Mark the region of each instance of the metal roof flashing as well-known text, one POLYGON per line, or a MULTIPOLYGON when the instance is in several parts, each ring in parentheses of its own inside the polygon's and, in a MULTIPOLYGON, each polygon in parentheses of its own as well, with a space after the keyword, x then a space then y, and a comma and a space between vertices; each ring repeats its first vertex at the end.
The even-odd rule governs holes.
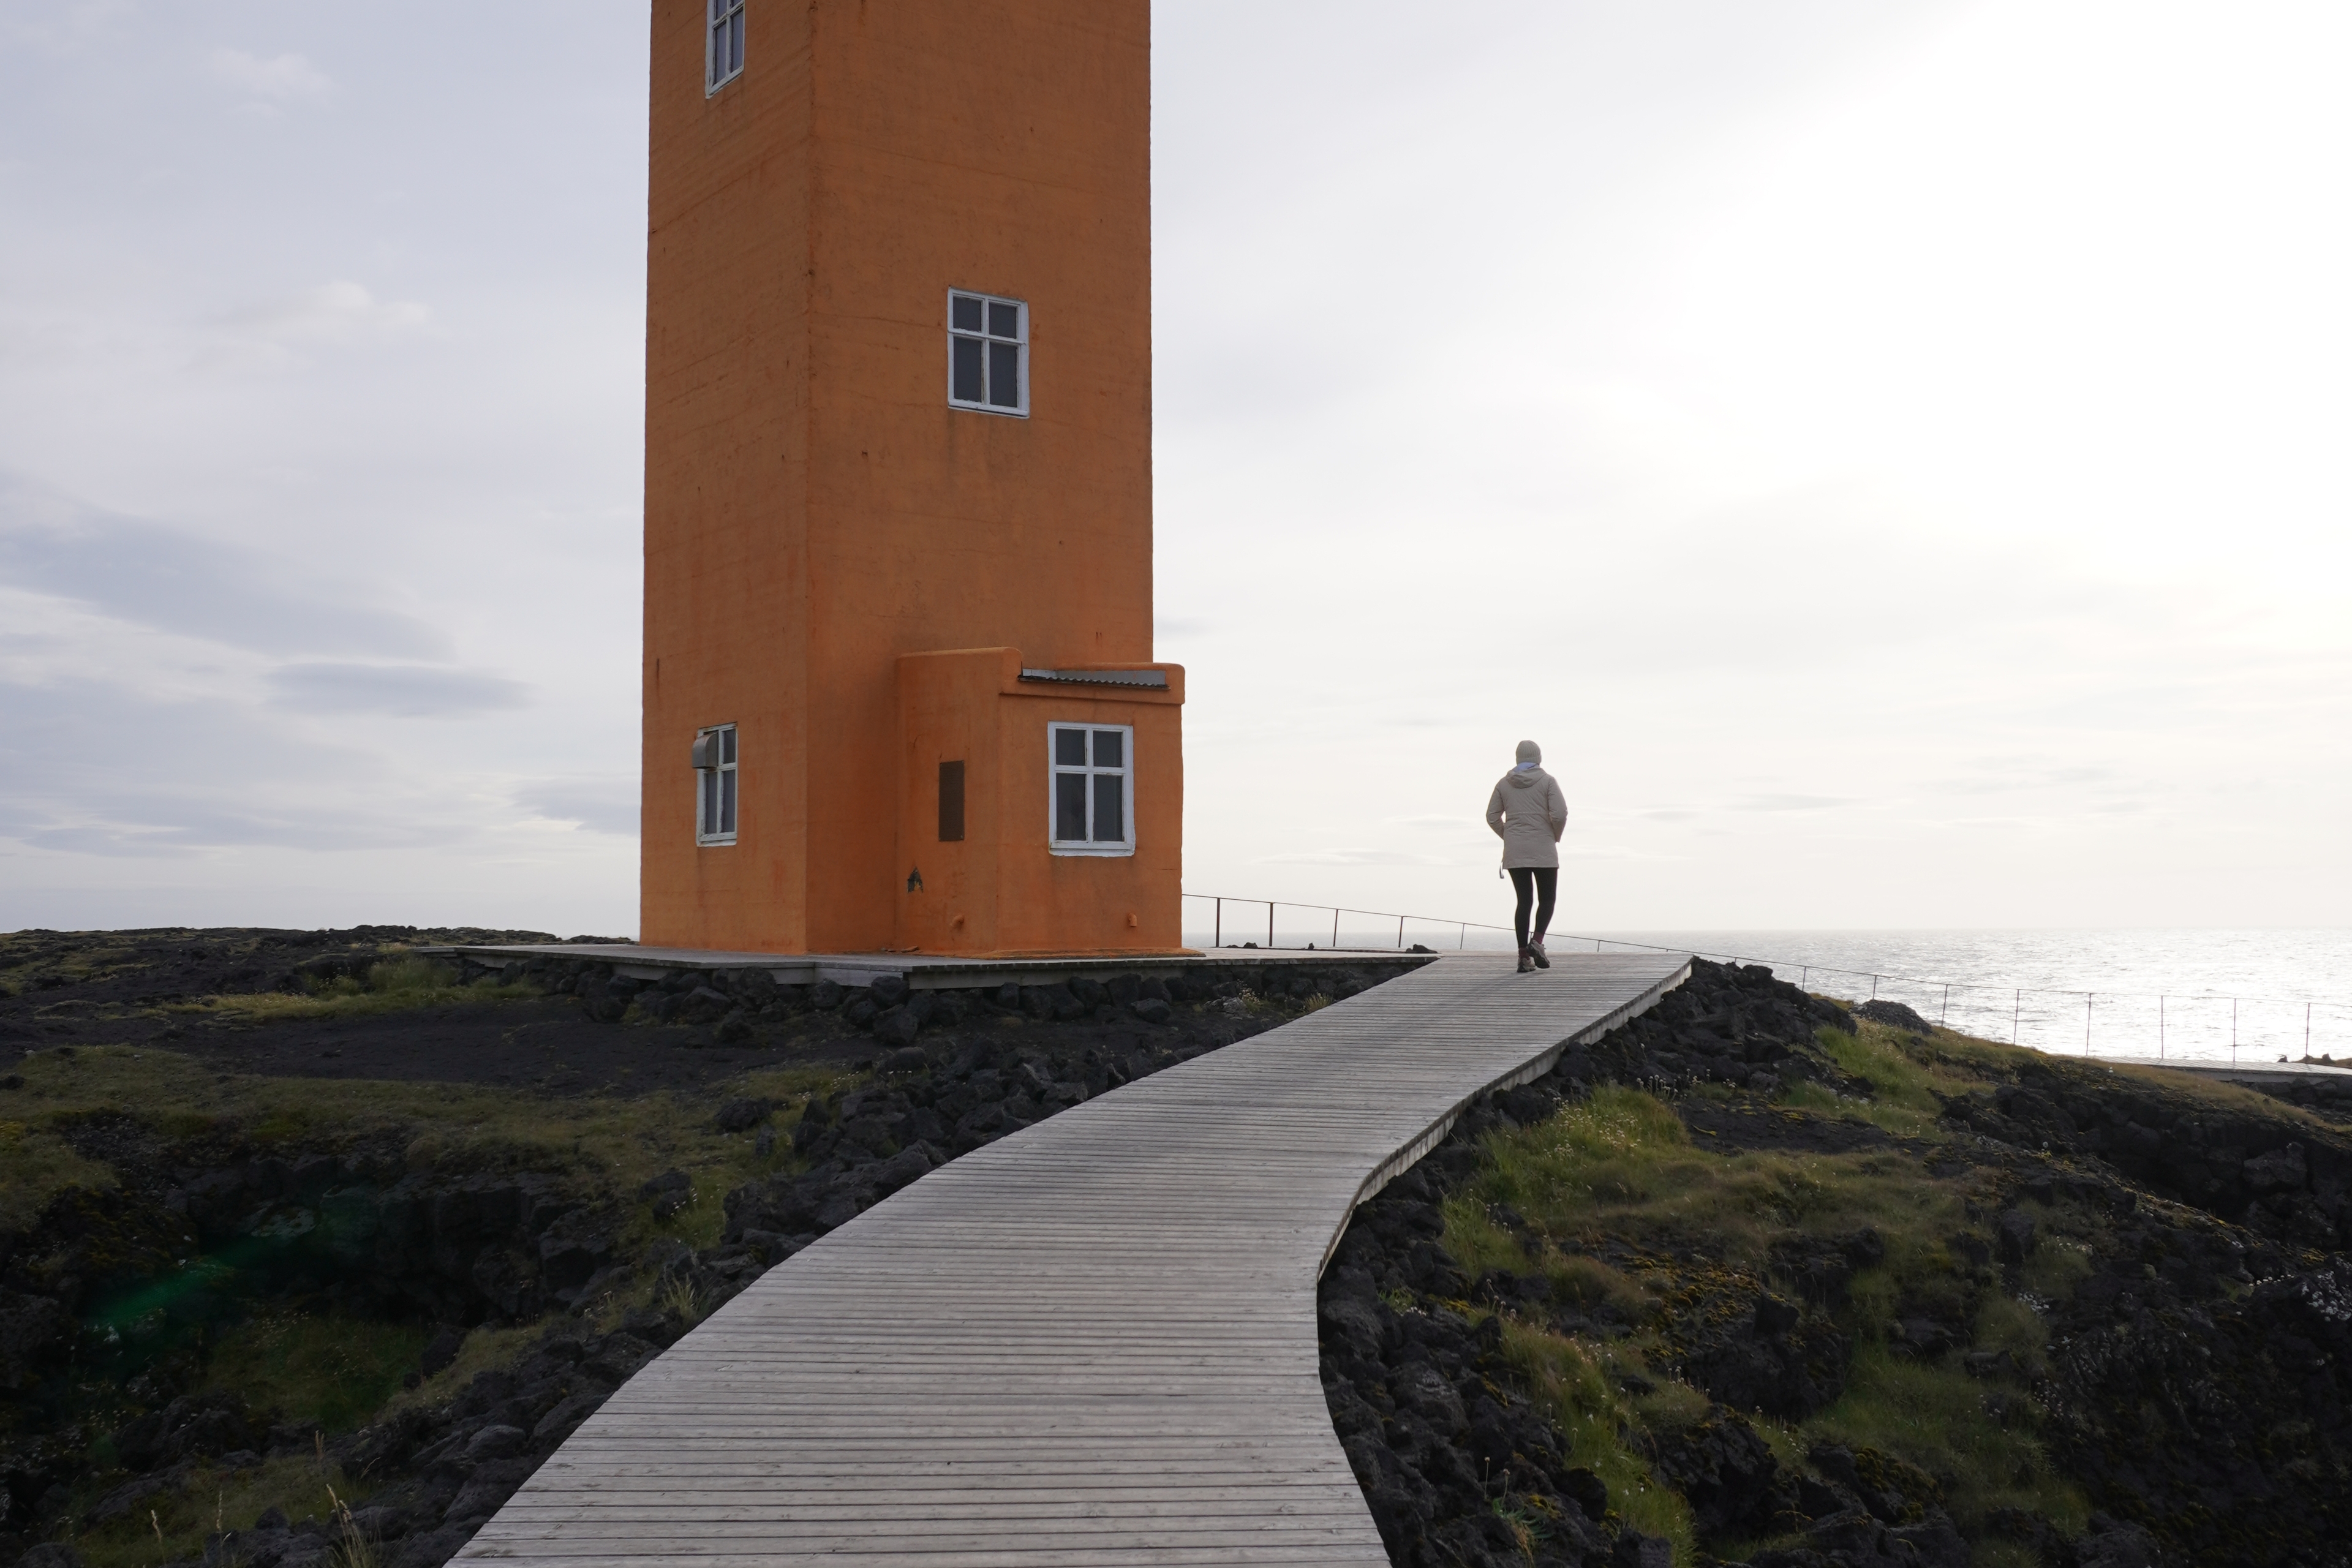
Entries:
POLYGON ((1113 669, 1056 669, 1023 668, 1018 678, 1024 681, 1074 684, 1103 685, 1166 689, 1169 686, 1166 671, 1160 669, 1117 670, 1113 669))

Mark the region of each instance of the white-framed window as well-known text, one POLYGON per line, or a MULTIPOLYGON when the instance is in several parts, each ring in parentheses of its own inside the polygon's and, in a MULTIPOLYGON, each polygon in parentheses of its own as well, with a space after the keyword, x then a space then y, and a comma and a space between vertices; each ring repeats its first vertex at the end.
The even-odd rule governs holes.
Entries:
POLYGON ((1134 851, 1132 783, 1133 775, 1133 731, 1131 726, 1055 723, 1048 724, 1050 848, 1057 855, 1131 855, 1134 851))
POLYGON ((742 72, 744 54, 744 0, 708 0, 706 95, 713 94, 742 72))
POLYGON ((1029 410, 1028 384, 1029 310, 1024 302, 959 290, 949 291, 950 404, 953 406, 1024 417, 1029 410))
POLYGON ((731 722, 698 731, 691 757, 697 775, 697 845, 731 845, 736 842, 738 813, 737 729, 731 722))

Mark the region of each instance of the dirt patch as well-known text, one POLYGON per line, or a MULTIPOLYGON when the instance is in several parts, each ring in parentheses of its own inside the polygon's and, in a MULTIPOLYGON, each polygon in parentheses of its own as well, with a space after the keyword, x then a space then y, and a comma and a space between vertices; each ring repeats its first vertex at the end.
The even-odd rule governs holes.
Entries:
POLYGON ((874 1055, 874 1041, 862 1034, 816 1026, 794 1035, 737 1046, 711 1046, 706 1030, 596 1023, 568 997, 512 1003, 469 1005, 356 1019, 188 1027, 154 1036, 153 1043, 198 1058, 225 1070, 279 1077, 473 1083, 535 1088, 553 1095, 709 1088, 753 1068, 793 1065, 853 1066, 874 1055))
POLYGON ((1883 1130, 1859 1119, 1834 1118, 1774 1103, 1759 1095, 1719 1101, 1691 1096, 1674 1107, 1697 1146, 1714 1149, 1837 1153, 1897 1146, 1900 1142, 1883 1130))

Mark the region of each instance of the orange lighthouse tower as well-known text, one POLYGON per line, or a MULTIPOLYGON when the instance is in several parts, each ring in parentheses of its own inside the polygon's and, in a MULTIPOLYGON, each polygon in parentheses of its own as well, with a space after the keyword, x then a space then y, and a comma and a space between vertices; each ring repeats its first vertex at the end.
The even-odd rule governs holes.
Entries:
POLYGON ((1152 661, 1148 0, 653 1, 645 523, 641 940, 650 944, 780 952, 1086 953, 1179 949, 1182 669, 1152 661))

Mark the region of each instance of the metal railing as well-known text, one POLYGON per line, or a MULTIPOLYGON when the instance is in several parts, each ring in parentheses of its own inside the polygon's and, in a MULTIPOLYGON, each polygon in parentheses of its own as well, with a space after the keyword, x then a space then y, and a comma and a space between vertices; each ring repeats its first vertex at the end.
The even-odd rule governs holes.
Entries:
MULTIPOLYGON (((2264 1027, 2264 1050, 2276 1050, 2282 1038, 2309 1058, 2315 1041, 2315 1027, 2323 1020, 2330 1026, 2325 1044, 2352 1043, 2352 1004, 2309 997, 2275 998, 2203 992, 2144 993, 2064 987, 2020 987, 1929 978, 1727 952, 1697 952, 1697 955, 1720 962, 1764 965, 1782 976, 1795 969, 1797 984, 1810 991, 1813 973, 1869 981, 1868 1001, 1881 998, 1883 987, 1903 987, 1919 998, 1915 1012, 1932 1001, 1940 1025, 1950 1025, 1957 999, 1963 1021, 1980 1032, 1988 1023, 1998 1023, 1997 996, 2006 990, 2012 999, 2008 1019, 2012 1044, 2023 1044, 2031 998, 2036 1000, 2030 1018, 2042 1034, 2057 1025, 2055 1012, 2038 999, 2052 998, 2082 1005, 2082 1052, 2091 1056, 2104 1003, 2108 1005, 2109 1030, 2153 1037, 2158 1060, 2176 1049, 2176 1006, 2228 1007, 2226 1043, 2232 1062, 2252 1040, 2242 1040, 2242 1017, 2248 1008, 2264 1009, 2269 1023, 2289 1022, 2288 1028, 2264 1027)), ((1265 909, 1265 948, 1276 948, 1279 909, 1314 912, 1331 916, 1329 951, 1371 951, 1340 947, 1344 915, 1395 923, 1394 950, 1404 951, 1410 925, 1455 933, 1457 950, 1466 949, 1468 931, 1475 930, 1516 939, 1515 929, 1507 925, 1291 901, 1186 893, 1182 899, 1211 905, 1213 946, 1224 946, 1226 905, 1265 909)), ((1591 942, 1595 952, 1610 950, 1660 952, 1698 951, 1554 931, 1548 942, 1591 942)), ((2221 1027, 2217 1019, 2203 1026, 2189 1025, 2193 1036, 2211 1035, 2213 1050, 2221 1049, 2221 1027)))

